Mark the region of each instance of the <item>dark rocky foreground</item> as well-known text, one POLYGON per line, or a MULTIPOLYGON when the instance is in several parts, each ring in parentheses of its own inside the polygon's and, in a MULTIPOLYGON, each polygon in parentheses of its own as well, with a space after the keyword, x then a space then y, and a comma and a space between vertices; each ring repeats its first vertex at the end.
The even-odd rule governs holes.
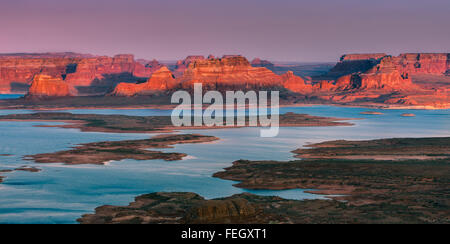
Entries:
MULTIPOLYGON (((206 200, 193 193, 155 193, 137 197, 135 201, 126 207, 104 206, 97 208, 95 214, 85 215, 78 221, 82 223, 237 223, 400 223, 450 223, 450 152, 442 147, 434 153, 439 154, 441 158, 381 160, 359 159, 339 159, 319 158, 286 162, 270 161, 248 161, 242 160, 234 162, 233 166, 213 175, 219 178, 238 181, 237 187, 252 189, 291 189, 295 188, 316 189, 313 193, 324 194, 340 194, 329 200, 308 200, 302 201, 281 199, 277 197, 263 197, 250 194, 242 194, 220 199, 206 200)), ((429 146, 449 145, 450 138, 428 138, 404 139, 384 139, 385 149, 396 145, 400 151, 408 147, 414 147, 413 154, 430 154, 429 146)), ((355 153, 361 147, 365 147, 366 152, 370 151, 366 145, 376 144, 374 151, 381 151, 382 144, 377 141, 364 141, 360 146, 354 142, 342 143, 351 145, 355 153)))

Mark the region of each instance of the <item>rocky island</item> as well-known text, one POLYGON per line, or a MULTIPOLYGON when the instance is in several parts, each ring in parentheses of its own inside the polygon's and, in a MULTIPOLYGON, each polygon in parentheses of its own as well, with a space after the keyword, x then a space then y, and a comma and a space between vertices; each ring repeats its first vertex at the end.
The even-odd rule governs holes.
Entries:
POLYGON ((114 142, 99 142, 80 145, 70 150, 51 153, 31 155, 25 156, 25 159, 33 161, 37 163, 62 163, 71 165, 82 164, 104 164, 110 161, 119 161, 124 159, 145 160, 149 160, 160 159, 168 161, 180 160, 187 155, 182 153, 167 153, 148 149, 159 149, 168 148, 172 145, 176 144, 195 143, 203 143, 218 140, 218 138, 210 136, 205 136, 193 134, 182 134, 180 135, 171 135, 157 136, 149 139, 143 140, 120 141, 114 142))

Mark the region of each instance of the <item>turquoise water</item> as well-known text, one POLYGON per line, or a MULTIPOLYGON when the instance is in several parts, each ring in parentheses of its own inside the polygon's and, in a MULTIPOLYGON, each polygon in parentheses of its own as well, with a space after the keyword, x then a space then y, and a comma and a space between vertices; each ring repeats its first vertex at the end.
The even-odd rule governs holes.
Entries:
MULTIPOLYGON (((281 113, 289 112, 306 113, 314 115, 356 118, 365 118, 361 120, 354 120, 355 125, 347 127, 316 127, 280 128, 280 135, 275 138, 259 138, 259 128, 224 129, 220 130, 199 130, 183 131, 183 133, 198 133, 220 137, 220 141, 204 144, 182 144, 163 151, 183 152, 190 155, 183 160, 171 162, 159 160, 143 161, 127 160, 112 162, 105 166, 91 165, 68 166, 59 164, 38 164, 22 160, 23 155, 52 152, 69 148, 75 144, 109 140, 144 139, 153 134, 121 134, 81 132, 75 129, 33 127, 37 125, 57 123, 39 122, 0 122, 0 154, 12 154, 12 156, 0 156, 0 169, 12 169, 24 165, 40 167, 42 171, 37 173, 23 172, 1 173, 8 178, 0 185, 0 223, 72 223, 83 214, 93 212, 95 207, 106 204, 117 205, 127 205, 135 196, 146 193, 160 191, 192 191, 209 198, 223 197, 242 192, 250 192, 263 195, 276 195, 291 199, 302 199, 319 198, 323 196, 304 193, 301 189, 282 191, 247 191, 232 186, 235 182, 212 178, 211 175, 239 159, 262 160, 292 160, 290 151, 308 144, 327 140, 344 139, 369 139, 395 137, 450 136, 450 110, 381 110, 385 115, 362 115, 358 113, 369 109, 324 106, 281 108, 281 113), (403 112, 415 113, 417 117, 400 117, 403 112)), ((67 112, 139 115, 169 115, 170 111, 162 110, 136 109, 134 110, 71 110, 67 112)), ((8 111, 0 110, 0 114, 25 113, 31 111, 8 111)))
POLYGON ((0 100, 5 99, 15 99, 20 98, 24 96, 23 94, 0 94, 0 100))

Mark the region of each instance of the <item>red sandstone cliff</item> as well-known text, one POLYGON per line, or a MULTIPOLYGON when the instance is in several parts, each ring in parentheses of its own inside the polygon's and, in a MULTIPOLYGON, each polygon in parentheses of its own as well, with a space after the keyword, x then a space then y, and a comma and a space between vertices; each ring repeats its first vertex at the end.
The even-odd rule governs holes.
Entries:
POLYGON ((112 87, 120 81, 133 79, 137 80, 140 77, 149 77, 154 70, 154 67, 147 67, 135 61, 133 55, 117 55, 113 57, 99 57, 90 55, 71 53, 44 53, 42 54, 0 54, 0 93, 26 93, 35 75, 42 74, 47 74, 56 77, 62 77, 69 85, 74 87, 81 86, 99 86, 104 87, 103 93, 107 92, 108 87, 112 87))
POLYGON ((326 75, 316 78, 315 91, 323 99, 339 103, 358 102, 374 102, 379 103, 412 106, 410 105, 438 108, 443 108, 448 107, 450 103, 447 91, 439 88, 446 88, 445 74, 448 68, 448 60, 449 54, 402 54, 395 57, 383 54, 358 54, 344 55, 334 68, 326 75), (420 75, 419 79, 432 80, 431 83, 422 82, 414 83, 412 77, 416 77, 420 75), (423 79, 423 75, 431 75, 431 78, 427 77, 423 79))
POLYGON ((381 53, 376 54, 347 54, 342 56, 340 60, 332 70, 330 71, 329 76, 340 76, 351 73, 358 72, 365 72, 381 61, 387 58, 390 58, 389 62, 390 62, 400 74, 407 73, 410 75, 419 74, 430 74, 441 75, 446 73, 450 68, 450 53, 415 53, 401 54, 398 56, 392 56, 381 53))
POLYGON ((67 94, 80 95, 80 90, 92 93, 103 94, 115 91, 111 94, 123 96, 143 95, 169 92, 179 89, 191 90, 194 83, 202 83, 207 90, 278 90, 282 87, 308 98, 328 100, 336 103, 365 102, 406 105, 418 105, 429 104, 433 107, 445 107, 449 105, 449 91, 445 74, 450 74, 450 54, 402 54, 394 57, 384 54, 351 54, 342 56, 340 62, 326 75, 314 78, 312 82, 308 82, 290 72, 278 75, 264 67, 253 67, 267 65, 265 61, 256 59, 251 63, 244 57, 237 55, 226 55, 221 58, 216 58, 211 55, 206 59, 202 56, 190 56, 178 62, 172 73, 156 60, 151 61, 141 60, 137 63, 132 55, 117 55, 113 57, 101 57, 69 53, 27 54, 0 55, 0 92, 10 92, 18 86, 27 91, 30 84, 34 83, 29 95, 60 96, 67 94), (33 77, 39 74, 44 74, 53 77, 63 77, 58 83, 54 79, 40 78, 33 83, 33 77), (426 77, 418 83, 410 78, 429 75, 436 81, 428 82, 426 77), (59 90, 52 90, 53 84, 59 90), (68 85, 69 93, 65 92, 68 85))
POLYGON ((113 93, 114 95, 127 96, 140 95, 152 92, 172 90, 180 88, 191 90, 194 83, 202 83, 205 90, 221 90, 234 89, 238 90, 259 89, 270 87, 282 87, 284 78, 290 85, 295 86, 296 78, 298 78, 304 85, 304 81, 299 77, 294 76, 283 78, 275 74, 271 71, 265 68, 259 67, 252 67, 246 58, 236 55, 228 55, 221 58, 215 58, 211 56, 207 59, 202 58, 198 56, 191 56, 186 59, 189 64, 181 77, 175 79, 171 72, 165 67, 155 72, 147 82, 139 84, 130 84, 122 83, 117 86, 113 93))
POLYGON ((394 58, 389 56, 385 56, 378 61, 375 65, 368 70, 364 72, 360 72, 340 77, 337 80, 338 89, 345 90, 357 89, 360 90, 384 90, 382 91, 408 90, 416 88, 413 84, 407 73, 403 73, 398 70, 394 58))
POLYGON ((247 59, 238 55, 226 55, 225 57, 203 60, 201 59, 194 62, 190 63, 183 75, 179 80, 183 88, 187 89, 191 89, 194 83, 202 83, 206 89, 214 89, 218 90, 229 89, 239 89, 243 90, 254 89, 261 89, 267 87, 282 87, 282 78, 266 68, 260 67, 252 67, 247 59))
POLYGON ((408 54, 400 54, 396 59, 398 64, 397 65, 398 71, 411 74, 442 74, 446 73, 449 68, 450 57, 448 53, 410 53, 408 54))
POLYGON ((55 78, 49 75, 40 74, 35 76, 32 83, 28 93, 26 97, 60 97, 71 96, 69 85, 64 82, 61 78, 55 78))
POLYGON ((100 80, 107 79, 109 75, 113 75, 126 74, 138 77, 148 77, 152 74, 151 69, 147 68, 143 65, 135 61, 133 55, 125 54, 117 55, 113 57, 105 57, 107 56, 85 59, 82 60, 77 64, 76 71, 67 75, 66 80, 70 85, 75 86, 88 86, 92 85, 95 80, 100 80))
POLYGON ((62 57, 62 55, 55 57, 50 57, 46 55, 42 57, 38 55, 32 55, 28 54, 23 57, 19 55, 4 55, 0 57, 0 93, 26 93, 35 75, 42 73, 48 74, 55 77, 61 77, 65 75, 69 72, 72 72, 76 65, 76 63, 84 58, 70 56, 68 57, 62 57))

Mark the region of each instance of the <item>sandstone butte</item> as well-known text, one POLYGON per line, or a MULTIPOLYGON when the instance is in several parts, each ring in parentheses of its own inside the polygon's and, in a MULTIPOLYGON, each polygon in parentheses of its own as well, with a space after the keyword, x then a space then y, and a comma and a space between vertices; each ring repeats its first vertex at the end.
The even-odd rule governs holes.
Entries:
POLYGON ((221 58, 217 58, 204 60, 197 60, 194 62, 190 63, 180 80, 182 88, 187 89, 191 89, 194 83, 202 83, 204 88, 209 89, 221 90, 230 89, 238 89, 247 90, 254 89, 256 90, 268 87, 282 87, 282 78, 268 69, 263 67, 253 67, 246 58, 238 55, 226 55, 221 58))
POLYGON ((163 66, 158 70, 151 75, 151 76, 146 82, 137 84, 125 83, 119 83, 116 87, 112 94, 118 96, 124 96, 145 95, 155 93, 162 92, 175 89, 178 85, 173 74, 171 72, 167 67, 163 66))
POLYGON ((71 96, 69 85, 60 78, 55 78, 48 75, 40 74, 35 76, 32 83, 28 93, 26 97, 60 97, 71 96))
POLYGON ((0 93, 26 93, 35 75, 42 74, 46 74, 55 77, 61 77, 68 85, 74 87, 93 86, 103 82, 102 86, 113 86, 117 79, 118 81, 135 77, 149 77, 154 69, 153 66, 149 67, 135 61, 133 55, 126 54, 118 55, 111 57, 72 53, 45 53, 41 54, 0 54, 0 93))

